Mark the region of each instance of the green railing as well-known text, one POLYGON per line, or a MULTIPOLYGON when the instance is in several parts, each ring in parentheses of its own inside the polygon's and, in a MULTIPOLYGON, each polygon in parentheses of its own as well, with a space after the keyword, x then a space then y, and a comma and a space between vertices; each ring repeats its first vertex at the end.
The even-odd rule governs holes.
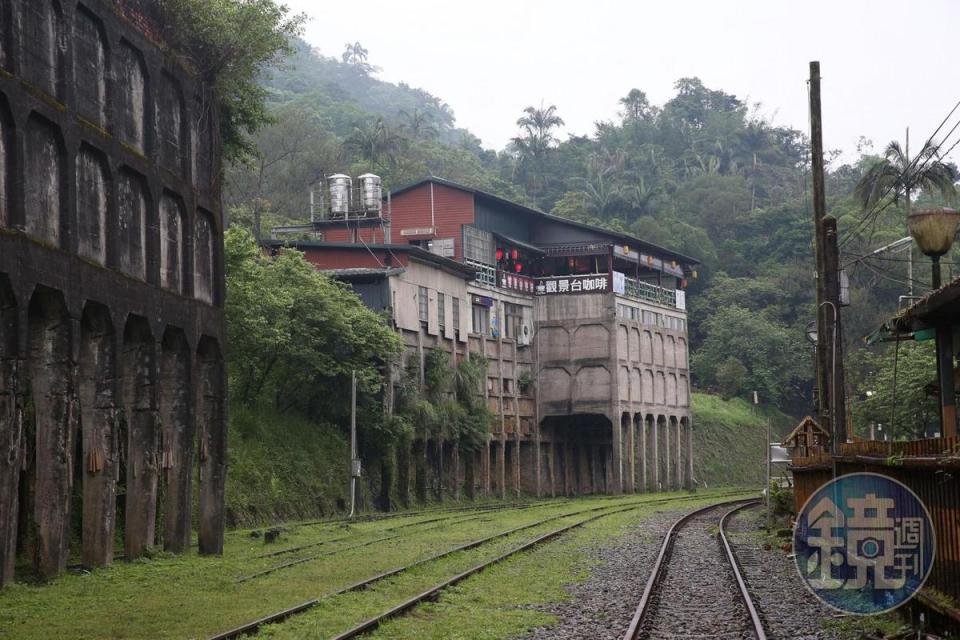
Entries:
POLYGON ((625 290, 624 295, 655 304, 676 308, 676 292, 672 290, 666 289, 646 282, 631 278, 625 278, 625 290))

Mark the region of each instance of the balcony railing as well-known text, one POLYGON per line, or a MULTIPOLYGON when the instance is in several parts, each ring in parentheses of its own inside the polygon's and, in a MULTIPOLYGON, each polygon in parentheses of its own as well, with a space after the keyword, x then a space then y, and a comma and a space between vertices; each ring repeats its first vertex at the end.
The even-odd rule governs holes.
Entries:
POLYGON ((467 266, 474 268, 476 271, 475 280, 480 283, 487 284, 493 286, 497 286, 497 271, 495 267, 488 265, 469 259, 465 259, 464 262, 467 266))
POLYGON ((624 295, 657 304, 674 306, 676 300, 675 291, 665 289, 656 285, 646 282, 631 278, 625 278, 625 288, 624 295))
MULTIPOLYGON (((607 273, 588 274, 534 278, 498 271, 495 267, 465 258, 464 263, 476 270, 475 280, 480 283, 540 295, 556 295, 586 293, 603 293, 613 291, 615 287, 610 281, 607 273)), ((624 276, 624 290, 621 295, 654 304, 684 310, 683 292, 665 288, 643 281, 624 276)))

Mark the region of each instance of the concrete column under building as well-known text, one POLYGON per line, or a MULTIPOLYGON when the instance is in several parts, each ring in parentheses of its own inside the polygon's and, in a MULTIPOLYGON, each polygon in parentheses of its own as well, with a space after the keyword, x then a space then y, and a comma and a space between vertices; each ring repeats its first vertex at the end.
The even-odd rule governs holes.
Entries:
POLYGON ((648 440, 650 444, 650 458, 648 462, 649 467, 652 471, 650 478, 652 492, 659 492, 661 489, 660 479, 661 475, 661 469, 660 458, 658 454, 659 444, 659 432, 658 434, 659 421, 651 415, 648 418, 649 431, 648 440))
POLYGON ((625 440, 627 455, 627 467, 625 491, 632 493, 635 492, 636 466, 635 430, 633 417, 628 413, 624 413, 622 430, 626 435, 625 440))
POLYGON ((642 414, 636 413, 633 418, 634 445, 634 454, 636 459, 636 468, 635 487, 637 492, 647 492, 647 478, 645 426, 642 414))

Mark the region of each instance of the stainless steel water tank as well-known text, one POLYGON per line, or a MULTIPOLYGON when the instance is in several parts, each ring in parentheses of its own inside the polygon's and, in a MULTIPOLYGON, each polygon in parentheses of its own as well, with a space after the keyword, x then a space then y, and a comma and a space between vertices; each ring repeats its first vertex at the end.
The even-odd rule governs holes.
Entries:
POLYGON ((381 177, 371 173, 367 173, 358 177, 363 210, 368 214, 379 215, 382 207, 382 194, 381 177))
POLYGON ((327 178, 327 182, 330 200, 330 211, 332 216, 339 217, 345 217, 349 213, 351 202, 352 180, 350 177, 344 174, 333 174, 327 178))

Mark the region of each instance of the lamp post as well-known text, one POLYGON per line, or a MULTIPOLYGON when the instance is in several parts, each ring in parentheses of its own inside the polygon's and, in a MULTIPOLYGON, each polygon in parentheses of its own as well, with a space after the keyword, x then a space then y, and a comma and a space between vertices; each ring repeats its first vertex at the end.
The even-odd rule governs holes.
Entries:
POLYGON ((932 283, 934 290, 941 287, 941 277, 939 259, 951 249, 960 221, 960 212, 949 208, 917 210, 911 213, 907 220, 909 232, 922 252, 933 260, 932 275, 932 283))
MULTIPOLYGON (((960 213, 949 208, 919 210, 910 213, 907 220, 909 232, 917 243, 921 251, 932 259, 932 289, 939 289, 942 285, 939 259, 951 249, 960 221, 960 213)), ((953 374, 953 360, 952 329, 949 323, 942 322, 936 326, 936 343, 938 382, 941 410, 941 434, 945 437, 956 436, 956 413, 953 374)))

